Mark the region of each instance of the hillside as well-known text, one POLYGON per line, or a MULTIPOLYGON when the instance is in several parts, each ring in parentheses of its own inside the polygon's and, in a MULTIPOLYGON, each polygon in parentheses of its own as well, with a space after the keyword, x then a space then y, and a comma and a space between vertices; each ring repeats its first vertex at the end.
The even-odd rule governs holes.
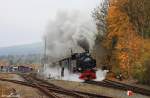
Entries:
POLYGON ((19 45, 15 46, 7 47, 0 48, 0 56, 15 55, 22 55, 35 54, 39 54, 43 52, 43 46, 42 42, 38 42, 40 43, 35 43, 23 45, 19 45))

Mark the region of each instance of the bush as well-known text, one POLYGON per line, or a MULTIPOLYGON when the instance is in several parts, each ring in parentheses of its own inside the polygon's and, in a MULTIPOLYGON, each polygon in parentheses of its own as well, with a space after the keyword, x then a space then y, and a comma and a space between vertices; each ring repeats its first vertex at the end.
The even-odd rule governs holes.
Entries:
POLYGON ((132 74, 133 78, 138 80, 139 83, 150 85, 150 77, 149 79, 150 73, 150 60, 148 60, 144 62, 144 64, 139 63, 141 62, 136 63, 132 70, 132 74))

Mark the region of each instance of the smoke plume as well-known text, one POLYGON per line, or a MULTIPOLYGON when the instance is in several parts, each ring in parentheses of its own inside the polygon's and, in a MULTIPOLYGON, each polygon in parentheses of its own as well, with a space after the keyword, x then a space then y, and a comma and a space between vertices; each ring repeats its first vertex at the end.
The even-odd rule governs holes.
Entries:
POLYGON ((58 11, 54 20, 50 21, 48 26, 46 35, 47 45, 47 49, 50 57, 51 56, 53 58, 61 58, 67 56, 70 52, 71 48, 74 51, 78 51, 82 50, 79 48, 81 48, 84 50, 92 50, 95 43, 96 33, 97 33, 95 24, 91 16, 87 14, 83 13, 79 11, 73 11, 69 12, 63 11, 58 11))

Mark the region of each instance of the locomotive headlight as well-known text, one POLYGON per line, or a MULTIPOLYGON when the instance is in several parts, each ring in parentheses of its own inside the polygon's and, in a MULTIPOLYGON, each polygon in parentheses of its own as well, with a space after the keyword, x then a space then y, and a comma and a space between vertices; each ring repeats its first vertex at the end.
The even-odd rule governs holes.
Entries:
POLYGON ((78 68, 79 71, 81 71, 81 68, 78 68))

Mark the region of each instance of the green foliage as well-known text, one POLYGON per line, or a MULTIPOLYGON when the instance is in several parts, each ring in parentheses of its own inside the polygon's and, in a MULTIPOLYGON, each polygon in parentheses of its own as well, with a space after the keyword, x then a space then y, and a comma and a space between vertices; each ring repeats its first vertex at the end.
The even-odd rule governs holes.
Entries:
MULTIPOLYGON (((143 40, 147 40, 146 38, 150 38, 150 0, 128 0, 128 3, 125 4, 125 10, 127 13, 136 30, 139 34, 140 35, 144 38, 146 39, 143 40)), ((135 64, 132 69, 132 73, 133 77, 139 81, 141 83, 150 85, 150 77, 149 79, 150 73, 150 45, 148 44, 150 41, 148 40, 148 42, 143 44, 143 47, 142 47, 144 51, 141 54, 141 56, 139 60, 135 62, 135 64)))
POLYGON ((133 78, 137 79, 139 82, 139 83, 146 84, 150 85, 150 76, 149 78, 150 74, 150 51, 143 51, 140 59, 136 62, 135 63, 135 64, 132 69, 132 72, 133 78))
POLYGON ((115 75, 119 75, 121 72, 121 70, 119 64, 116 63, 116 64, 112 66, 112 71, 115 75))

